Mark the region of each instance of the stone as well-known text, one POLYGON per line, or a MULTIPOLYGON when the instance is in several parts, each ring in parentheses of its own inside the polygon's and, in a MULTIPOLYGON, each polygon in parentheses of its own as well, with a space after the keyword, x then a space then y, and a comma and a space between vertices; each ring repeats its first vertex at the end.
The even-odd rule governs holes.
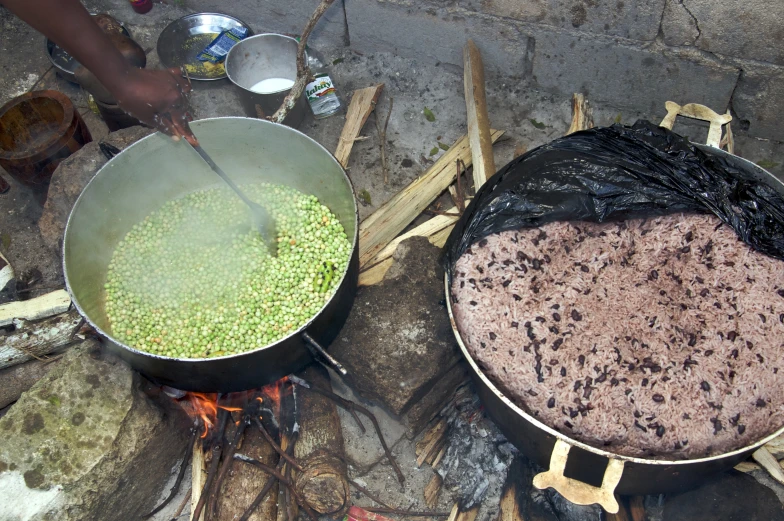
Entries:
MULTIPOLYGON (((93 141, 63 161, 57 168, 52 176, 46 202, 38 223, 41 234, 47 246, 52 249, 59 249, 66 223, 71 210, 81 192, 98 171, 107 161, 106 156, 101 152, 98 141, 93 141)), ((152 133, 152 129, 140 126, 135 126, 111 133, 103 141, 122 150, 142 138, 152 133)))
POLYGON ((752 0, 741 5, 731 1, 699 0, 683 0, 683 4, 694 17, 700 35, 695 45, 703 50, 733 57, 784 65, 784 48, 780 45, 784 38, 784 26, 780 23, 784 16, 784 3, 778 0, 752 0))
POLYGON ((676 0, 667 0, 664 10, 662 21, 662 27, 663 37, 665 44, 673 46, 681 46, 694 45, 700 34, 696 20, 682 1, 676 0))
POLYGON ((733 470, 719 475, 695 489, 676 495, 667 495, 665 499, 663 520, 671 521, 784 521, 784 508, 773 491, 757 482, 753 477, 733 470))
POLYGON ((574 92, 583 92, 592 103, 610 105, 621 109, 665 116, 665 101, 705 104, 720 113, 725 112, 734 89, 739 73, 737 68, 710 60, 693 51, 634 47, 612 38, 594 38, 549 32, 539 31, 533 33, 536 43, 533 71, 535 81, 543 88, 560 93, 563 98, 574 92))
POLYGON ((345 365, 349 373, 349 383, 362 397, 382 404, 396 415, 403 415, 428 392, 460 359, 444 303, 443 271, 438 263, 439 249, 431 245, 426 238, 413 238, 401 243, 394 254, 395 262, 381 284, 359 289, 351 314, 341 332, 330 348, 330 352, 345 365))
POLYGON ((39 380, 63 361, 60 357, 52 360, 33 360, 0 370, 0 409, 2 409, 18 400, 23 392, 27 391, 39 380))
POLYGON ((0 489, 6 499, 0 502, 0 519, 103 521, 109 512, 112 519, 136 519, 151 510, 187 444, 187 423, 182 412, 166 399, 155 403, 142 391, 143 379, 122 362, 103 351, 95 340, 70 348, 61 363, 20 398, 0 421, 0 489))
MULTIPOLYGON (((739 129, 751 137, 755 137, 780 140, 784 129, 781 115, 784 111, 784 67, 766 66, 757 65, 756 67, 744 67, 732 99, 733 119, 732 123, 733 129, 739 129)), ((778 157, 775 161, 780 163, 783 158, 778 157)))
POLYGON ((416 437, 441 410, 446 402, 454 393, 457 388, 469 380, 467 363, 461 360, 456 363, 447 373, 442 376, 424 396, 423 398, 412 406, 405 416, 405 422, 408 428, 409 436, 416 437))

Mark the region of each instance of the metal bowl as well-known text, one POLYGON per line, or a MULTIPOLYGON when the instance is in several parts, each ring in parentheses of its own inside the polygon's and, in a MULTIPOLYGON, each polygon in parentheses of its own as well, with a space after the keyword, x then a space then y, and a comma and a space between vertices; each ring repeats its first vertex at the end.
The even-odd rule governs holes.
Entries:
POLYGON ((181 18, 168 25, 159 36, 157 44, 157 52, 162 64, 167 67, 189 66, 194 68, 187 71, 189 78, 197 80, 218 80, 228 77, 222 65, 212 71, 205 69, 204 62, 198 61, 197 56, 220 32, 236 28, 243 27, 248 30, 248 36, 254 34, 249 26, 240 20, 229 15, 214 13, 196 13, 181 18))
POLYGON ((205 359, 178 359, 140 351, 114 338, 104 307, 104 282, 113 251, 132 226, 168 201, 200 189, 220 186, 216 176, 185 141, 176 142, 161 133, 152 134, 124 150, 105 165, 86 186, 72 209, 64 234, 63 259, 65 282, 77 309, 105 340, 105 346, 152 380, 178 389, 208 392, 231 392, 259 387, 299 370, 313 360, 308 347, 313 339, 325 347, 337 336, 351 309, 358 282, 358 213, 351 181, 332 154, 311 138, 289 127, 253 118, 226 117, 195 121, 190 126, 203 146, 237 183, 264 181, 287 185, 317 197, 336 214, 352 244, 351 261, 342 274, 335 294, 309 322, 282 339, 246 352, 205 359))
MULTIPOLYGON (((75 71, 80 65, 78 61, 71 56, 54 42, 45 37, 45 49, 51 63, 57 69, 57 73, 61 75, 64 79, 73 83, 78 83, 75 78, 75 71)), ((123 34, 131 38, 130 33, 122 22, 118 22, 122 29, 123 34)))

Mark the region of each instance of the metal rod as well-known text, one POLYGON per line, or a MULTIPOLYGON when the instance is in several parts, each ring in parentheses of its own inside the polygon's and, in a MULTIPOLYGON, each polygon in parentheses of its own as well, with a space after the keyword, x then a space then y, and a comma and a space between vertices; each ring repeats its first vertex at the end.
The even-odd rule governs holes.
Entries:
POLYGON ((307 332, 303 332, 302 337, 306 345, 314 356, 317 354, 321 356, 331 367, 344 377, 348 375, 348 371, 344 367, 344 366, 333 357, 317 342, 307 333, 307 332))

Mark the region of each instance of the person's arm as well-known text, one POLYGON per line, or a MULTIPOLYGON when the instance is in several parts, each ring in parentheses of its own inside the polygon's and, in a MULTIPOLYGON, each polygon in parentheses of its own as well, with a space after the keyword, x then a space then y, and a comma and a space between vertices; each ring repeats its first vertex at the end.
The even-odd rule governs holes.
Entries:
POLYGON ((95 75, 98 80, 110 91, 124 110, 136 118, 177 138, 184 137, 190 142, 197 143, 188 125, 189 118, 186 94, 191 86, 182 78, 179 70, 155 70, 139 69, 130 65, 78 0, 0 0, 0 3, 20 18, 55 42, 95 75))

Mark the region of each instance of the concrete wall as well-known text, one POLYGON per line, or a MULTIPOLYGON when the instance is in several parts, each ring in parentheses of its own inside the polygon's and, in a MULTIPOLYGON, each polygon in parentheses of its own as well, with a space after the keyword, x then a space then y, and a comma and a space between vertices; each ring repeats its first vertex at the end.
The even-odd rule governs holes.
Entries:
MULTIPOLYGON (((704 103, 720 113, 730 109, 735 117, 734 130, 749 136, 778 140, 784 125, 777 116, 784 109, 784 0, 753 0, 741 3, 733 0, 344 0, 337 0, 313 36, 316 47, 345 45, 346 21, 352 49, 359 51, 384 51, 462 68, 462 46, 468 38, 473 38, 482 51, 487 69, 510 79, 532 77, 542 89, 563 97, 577 91, 585 92, 591 100, 624 110, 657 116, 664 113, 664 101, 704 103)), ((219 9, 239 16, 259 30, 299 32, 318 0, 224 0, 219 9)), ((186 0, 189 9, 217 9, 214 0, 186 0)))

